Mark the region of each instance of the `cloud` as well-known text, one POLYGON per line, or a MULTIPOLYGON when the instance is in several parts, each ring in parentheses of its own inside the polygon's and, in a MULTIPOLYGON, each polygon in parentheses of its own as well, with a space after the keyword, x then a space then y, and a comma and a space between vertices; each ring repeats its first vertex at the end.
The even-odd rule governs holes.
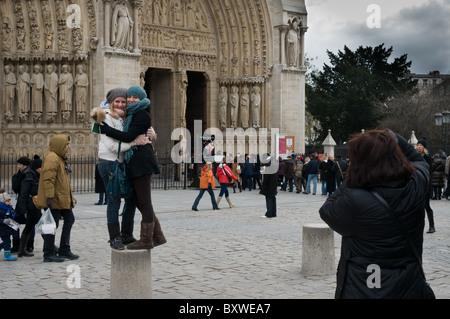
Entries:
POLYGON ((370 14, 366 10, 368 4, 363 1, 358 4, 351 5, 347 3, 347 7, 334 8, 335 16, 323 9, 319 10, 318 6, 307 7, 311 24, 307 34, 311 38, 307 39, 305 50, 310 57, 319 56, 318 63, 314 65, 320 68, 323 63, 330 64, 325 52, 329 50, 335 53, 346 45, 353 50, 360 46, 375 46, 384 43, 386 47, 392 46, 394 50, 392 57, 396 57, 407 54, 412 63, 411 69, 413 73, 427 73, 434 70, 438 70, 442 73, 450 74, 450 18, 450 0, 411 1, 407 4, 396 1, 396 8, 384 1, 379 0, 381 11, 381 28, 368 28, 367 19, 370 14), (347 16, 341 13, 347 9, 347 16), (313 18, 312 14, 319 16, 313 18))

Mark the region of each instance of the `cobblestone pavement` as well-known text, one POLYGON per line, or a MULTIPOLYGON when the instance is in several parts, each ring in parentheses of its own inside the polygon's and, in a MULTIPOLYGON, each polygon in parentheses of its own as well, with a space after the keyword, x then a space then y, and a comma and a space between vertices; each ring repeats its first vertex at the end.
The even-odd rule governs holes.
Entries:
MULTIPOLYGON (((307 223, 322 222, 317 212, 326 196, 279 192, 277 197, 278 217, 273 219, 260 218, 265 212, 265 199, 257 190, 229 194, 235 207, 230 209, 225 201, 220 202, 221 211, 213 211, 207 193, 201 200, 198 213, 190 210, 198 190, 180 190, 158 191, 152 193, 155 211, 160 220, 168 243, 152 250, 153 299, 330 299, 334 297, 335 275, 321 276, 308 276, 301 274, 302 238, 302 226, 307 223)), ((95 206, 98 194, 76 195, 78 204, 74 211, 76 218, 72 231, 71 245, 73 252, 81 256, 78 260, 44 264, 42 254, 42 237, 36 236, 34 257, 23 257, 14 262, 7 262, 0 258, 0 271, 3 275, 0 285, 0 299, 109 299, 111 254, 106 227, 106 206, 95 206)), ((435 214, 437 233, 424 235, 424 268, 428 279, 438 298, 450 298, 450 248, 449 224, 450 200, 431 201, 435 214)), ((339 258, 341 237, 335 233, 336 264, 339 258)), ((139 234, 140 213, 136 211, 135 237, 139 234)), ((56 243, 60 243, 58 233, 56 243)))

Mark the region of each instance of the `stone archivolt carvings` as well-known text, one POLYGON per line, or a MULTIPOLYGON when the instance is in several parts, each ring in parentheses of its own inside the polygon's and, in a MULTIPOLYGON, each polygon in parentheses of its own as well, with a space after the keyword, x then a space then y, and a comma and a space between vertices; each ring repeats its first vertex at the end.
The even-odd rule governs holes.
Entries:
POLYGON ((48 58, 54 59, 71 58, 85 59, 88 52, 96 49, 96 24, 94 0, 69 1, 65 0, 6 0, 0 2, 1 36, 1 52, 3 57, 10 56, 32 59, 44 60, 48 58), (80 19, 80 24, 72 26, 67 22, 73 18, 80 19), (69 6, 75 4, 80 11, 72 13, 69 6))
POLYGON ((142 6, 140 35, 142 54, 141 65, 145 67, 166 68, 174 70, 183 70, 204 72, 215 74, 220 87, 217 100, 218 122, 221 129, 228 127, 260 128, 264 108, 260 92, 264 89, 267 78, 271 76, 271 70, 267 63, 267 32, 265 27, 271 25, 265 21, 265 0, 174 0, 170 1, 156 0, 144 0, 142 6))
MULTIPOLYGON (((219 75, 221 81, 238 78, 263 77, 268 75, 266 48, 266 34, 262 0, 173 0, 169 1, 157 0, 144 0, 142 6, 140 36, 144 59, 144 65, 151 67, 168 67, 177 68, 175 55, 179 56, 186 55, 186 59, 197 59, 199 54, 207 57, 211 56, 215 58, 212 64, 192 63, 197 69, 189 69, 189 63, 184 63, 188 70, 197 70, 199 64, 203 67, 211 66, 213 71, 219 75)), ((199 71, 212 71, 209 69, 202 69, 199 71)))

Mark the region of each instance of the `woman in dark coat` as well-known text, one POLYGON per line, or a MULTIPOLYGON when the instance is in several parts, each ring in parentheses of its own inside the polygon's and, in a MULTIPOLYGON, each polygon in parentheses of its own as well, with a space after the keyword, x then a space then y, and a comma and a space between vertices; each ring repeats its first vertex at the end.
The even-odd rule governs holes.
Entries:
POLYGON ((424 206, 425 198, 428 194, 428 183, 429 173, 428 166, 421 155, 402 137, 389 131, 373 130, 358 135, 349 142, 349 153, 352 162, 347 171, 347 176, 343 184, 326 201, 319 211, 322 219, 335 231, 342 235, 341 254, 337 275, 336 298, 422 298, 435 297, 431 289, 426 283, 421 267, 399 226, 385 207, 371 192, 376 191, 391 207, 410 236, 421 260, 422 256, 424 221, 424 206))
POLYGON ((37 195, 39 183, 42 161, 39 156, 35 156, 32 164, 23 171, 25 176, 21 184, 20 193, 17 202, 16 211, 19 215, 26 216, 26 222, 20 240, 18 252, 18 257, 31 257, 35 255, 32 252, 34 244, 34 234, 35 236, 34 228, 42 216, 41 210, 36 207, 33 202, 33 197, 37 195))
POLYGON ((330 155, 326 164, 326 187, 328 195, 329 197, 336 189, 336 176, 338 169, 337 165, 334 159, 334 156, 330 155))
POLYGON ((445 185, 444 180, 445 164, 441 157, 440 158, 439 154, 435 154, 432 159, 431 170, 431 175, 430 177, 431 185, 433 189, 433 195, 432 199, 436 199, 441 200, 442 190, 442 189, 445 185))
MULTIPOLYGON (((276 204, 276 198, 277 192, 279 171, 277 169, 273 169, 270 165, 270 160, 268 166, 265 166, 263 176, 263 181, 260 193, 265 196, 267 210, 265 215, 261 217, 272 218, 277 217, 276 212, 277 211, 276 204)), ((277 160, 274 156, 271 160, 277 160)))
MULTIPOLYGON (((128 245, 127 249, 137 250, 138 249, 151 249, 158 245, 164 244, 166 240, 163 234, 158 220, 155 215, 151 199, 151 175, 160 173, 158 166, 156 157, 151 144, 138 145, 125 152, 125 158, 127 170, 127 177, 132 180, 134 191, 134 202, 142 215, 140 240, 128 245)), ((150 108, 150 102, 144 89, 138 86, 131 86, 127 92, 127 117, 124 124, 123 132, 119 130, 114 129, 103 122, 101 128, 101 133, 123 142, 130 143, 134 141, 138 135, 146 134, 151 125, 150 108)))

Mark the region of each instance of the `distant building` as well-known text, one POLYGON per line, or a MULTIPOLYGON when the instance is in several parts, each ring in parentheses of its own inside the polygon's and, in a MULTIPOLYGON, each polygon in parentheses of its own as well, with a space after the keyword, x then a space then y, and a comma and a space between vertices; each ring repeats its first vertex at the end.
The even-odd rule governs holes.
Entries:
POLYGON ((417 80, 417 87, 419 91, 418 95, 428 95, 432 93, 437 90, 440 95, 450 95, 450 74, 442 74, 438 71, 433 71, 428 74, 419 74, 411 73, 410 75, 413 80, 417 80))

